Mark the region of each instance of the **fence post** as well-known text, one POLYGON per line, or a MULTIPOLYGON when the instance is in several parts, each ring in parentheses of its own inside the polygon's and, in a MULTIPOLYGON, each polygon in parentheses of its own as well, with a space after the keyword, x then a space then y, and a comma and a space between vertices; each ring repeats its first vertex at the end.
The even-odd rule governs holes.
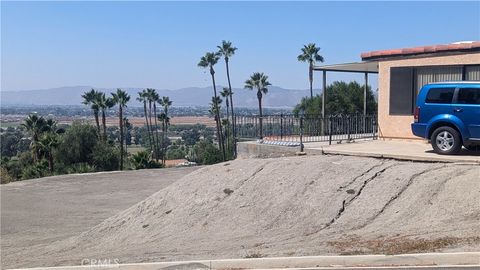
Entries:
POLYGON ((281 113, 280 118, 280 138, 283 139, 283 116, 284 118, 283 113, 281 113))
POLYGON ((352 140, 351 139, 351 134, 349 133, 351 133, 350 129, 351 123, 350 115, 348 115, 347 118, 347 127, 348 141, 352 140))
POLYGON ((304 117, 305 116, 301 115, 300 122, 300 152, 303 152, 304 151, 303 138, 304 122, 304 117))
POLYGON ((332 116, 329 116, 328 118, 329 134, 329 145, 331 145, 332 139, 332 116))

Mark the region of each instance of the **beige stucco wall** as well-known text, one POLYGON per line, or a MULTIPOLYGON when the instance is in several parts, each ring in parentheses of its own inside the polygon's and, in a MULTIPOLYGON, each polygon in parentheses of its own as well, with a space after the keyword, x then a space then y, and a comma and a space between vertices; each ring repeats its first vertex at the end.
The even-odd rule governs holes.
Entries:
POLYGON ((391 67, 427 66, 444 65, 478 64, 480 64, 480 53, 468 53, 468 54, 415 58, 394 60, 382 61, 379 62, 379 66, 378 85, 379 89, 378 94, 378 111, 379 135, 381 138, 402 139, 417 139, 419 138, 412 135, 410 125, 413 121, 413 116, 407 116, 389 115, 389 103, 390 70, 391 67))

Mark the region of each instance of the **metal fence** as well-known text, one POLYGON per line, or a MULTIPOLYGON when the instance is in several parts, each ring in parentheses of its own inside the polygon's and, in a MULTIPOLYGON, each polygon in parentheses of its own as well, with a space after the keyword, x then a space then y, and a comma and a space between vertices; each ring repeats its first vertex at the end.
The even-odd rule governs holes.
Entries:
POLYGON ((339 115, 322 117, 321 115, 304 115, 303 117, 292 115, 285 115, 267 115, 263 116, 261 121, 259 116, 235 116, 236 135, 238 139, 258 138, 263 137, 264 140, 292 142, 317 142, 328 141, 328 142, 344 140, 348 141, 352 140, 361 139, 376 138, 377 134, 377 115, 339 115), (262 132, 259 128, 262 121, 262 132))

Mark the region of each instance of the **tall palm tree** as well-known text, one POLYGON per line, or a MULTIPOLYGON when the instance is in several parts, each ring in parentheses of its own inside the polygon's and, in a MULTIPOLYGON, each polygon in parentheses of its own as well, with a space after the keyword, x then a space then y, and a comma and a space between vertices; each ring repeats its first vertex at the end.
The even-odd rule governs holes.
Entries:
POLYGON ((147 130, 150 146, 150 150, 152 153, 153 149, 153 143, 152 141, 150 127, 148 119, 147 108, 148 95, 146 89, 145 89, 140 92, 138 92, 138 95, 137 100, 143 103, 144 112, 146 127, 147 125, 147 130))
POLYGON ((149 111, 148 116, 151 134, 154 147, 154 156, 157 161, 158 161, 159 150, 159 146, 158 137, 156 135, 158 131, 158 127, 156 121, 156 115, 154 116, 155 118, 155 126, 153 126, 152 121, 152 109, 154 108, 155 104, 158 99, 158 94, 157 94, 155 89, 151 88, 147 88, 146 91, 146 96, 147 98, 149 111))
POLYGON ((165 163, 166 149, 166 145, 165 143, 168 132, 168 127, 170 123, 170 119, 168 114, 168 110, 170 106, 171 106, 173 102, 171 101, 170 100, 168 96, 164 96, 159 100, 159 104, 163 107, 163 114, 164 114, 161 118, 159 115, 159 119, 161 119, 162 123, 162 151, 163 155, 162 156, 162 161, 164 165, 165 163))
MULTIPOLYGON (((214 93, 214 98, 217 99, 217 95, 215 79, 215 74, 214 65, 218 63, 220 57, 219 53, 212 52, 208 52, 202 57, 201 57, 200 61, 197 66, 204 68, 208 68, 210 72, 211 78, 212 76, 212 81, 214 93)), ((226 156, 225 149, 223 141, 223 133, 220 126, 217 125, 217 132, 219 135, 219 139, 218 137, 220 147, 223 157, 223 161, 227 160, 226 159, 226 156)), ((220 120, 220 116, 218 107, 216 108, 215 109, 215 117, 220 120)), ((213 102, 213 106, 218 106, 218 104, 213 102)))
POLYGON ((119 105, 119 122, 120 136, 119 140, 120 144, 120 170, 123 170, 124 156, 124 149, 123 145, 124 137, 124 130, 123 123, 124 125, 123 111, 130 99, 130 97, 127 92, 123 90, 118 88, 116 92, 115 93, 111 93, 113 102, 119 105))
POLYGON ((259 130, 260 128, 259 135, 260 139, 263 139, 263 121, 262 116, 263 118, 262 105, 262 99, 263 95, 268 93, 268 88, 271 84, 268 80, 268 76, 263 73, 256 72, 251 75, 250 79, 249 79, 245 81, 245 85, 244 87, 251 90, 255 89, 257 90, 257 94, 259 109, 259 130))
MULTIPOLYGON (((233 95, 230 78, 229 65, 229 59, 234 55, 237 48, 233 46, 232 47, 232 42, 223 40, 221 45, 216 47, 220 50, 218 52, 224 59, 226 67, 227 78, 228 84, 228 88, 230 93, 229 97, 230 101, 231 114, 232 122, 231 121, 232 125, 233 132, 232 133, 234 137, 235 135, 235 123, 234 116, 233 99, 233 95)), ((227 98, 226 101, 228 102, 227 98)), ((228 112, 228 107, 227 110, 228 112)), ((235 150, 235 145, 234 148, 235 150)))
POLYGON ((23 121, 25 122, 21 124, 26 128, 27 131, 32 137, 31 147, 34 153, 34 156, 37 162, 41 157, 41 153, 38 148, 38 144, 41 134, 49 129, 44 118, 40 117, 36 114, 31 114, 23 121))
POLYGON ((316 47, 316 43, 310 43, 306 45, 301 49, 302 53, 297 57, 298 61, 305 62, 309 63, 309 73, 310 93, 310 97, 313 98, 313 68, 316 61, 323 62, 324 62, 324 58, 320 54, 319 55, 320 47, 316 47))
POLYGON ((94 101, 102 112, 102 119, 103 135, 103 139, 105 143, 107 140, 106 120, 106 111, 112 107, 114 106, 114 102, 111 98, 107 97, 106 97, 105 93, 101 92, 99 92, 95 97, 94 101))
POLYGON ((160 120, 162 124, 162 164, 166 165, 165 164, 166 154, 166 142, 165 144, 166 139, 166 135, 168 126, 170 123, 170 119, 165 112, 163 112, 158 115, 159 122, 160 120))
POLYGON ((54 158, 53 154, 54 148, 56 148, 59 144, 58 136, 57 133, 53 132, 48 132, 43 135, 42 135, 40 139, 37 143, 39 152, 41 152, 43 156, 47 159, 50 173, 53 173, 54 169, 54 158))
POLYGON ((219 117, 220 103, 221 105, 222 99, 219 97, 212 97, 212 99, 210 105, 209 113, 213 116, 216 124, 217 132, 217 136, 219 144, 220 149, 222 150, 220 143, 222 140, 221 136, 223 136, 221 132, 220 132, 222 129, 221 125, 221 121, 219 117))
POLYGON ((98 92, 92 88, 90 91, 85 92, 82 96, 83 99, 82 104, 87 105, 89 105, 93 111, 94 116, 96 124, 98 136, 100 136, 100 132, 99 115, 99 109, 98 105, 94 102, 95 100, 96 95, 98 95, 98 92))
POLYGON ((158 94, 155 89, 152 89, 151 98, 153 105, 153 115, 155 127, 155 136, 157 147, 158 150, 162 149, 161 148, 160 145, 159 134, 157 118, 158 118, 157 111, 157 102, 159 102, 160 98, 158 94))
MULTIPOLYGON (((225 87, 224 87, 221 93, 219 94, 225 99, 226 105, 227 122, 223 121, 221 122, 225 123, 225 129, 226 145, 227 149, 229 148, 230 144, 229 139, 230 137, 228 133, 229 127, 230 126, 229 123, 229 106, 230 108, 229 96, 231 99, 231 92, 229 88, 225 87)), ((233 121, 233 116, 232 119, 233 121)))

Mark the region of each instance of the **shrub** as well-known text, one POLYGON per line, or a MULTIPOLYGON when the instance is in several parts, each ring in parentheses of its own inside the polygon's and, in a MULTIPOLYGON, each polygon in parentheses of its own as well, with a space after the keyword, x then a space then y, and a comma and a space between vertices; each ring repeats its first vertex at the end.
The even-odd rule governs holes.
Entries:
POLYGON ((140 169, 159 168, 162 166, 150 158, 149 152, 145 151, 140 151, 130 157, 130 163, 131 161, 133 167, 137 170, 140 169))
POLYGON ((31 164, 24 167, 22 171, 22 179, 30 179, 44 177, 50 175, 49 169, 48 166, 48 162, 45 160, 41 160, 41 161, 35 164, 31 164))
POLYGON ((78 122, 74 122, 71 127, 69 127, 63 135, 57 150, 56 155, 57 162, 60 162, 68 166, 69 165, 77 163, 86 163, 93 164, 93 152, 98 140, 97 136, 97 132, 94 126, 78 122))
POLYGON ((118 170, 119 164, 119 157, 120 153, 118 149, 108 144, 104 143, 98 143, 93 150, 93 163, 96 168, 100 171, 109 171, 118 170))
POLYGON ((198 163, 206 165, 217 163, 222 161, 222 154, 220 150, 211 142, 206 140, 200 140, 200 141, 196 143, 191 152, 189 156, 189 159, 198 163))

